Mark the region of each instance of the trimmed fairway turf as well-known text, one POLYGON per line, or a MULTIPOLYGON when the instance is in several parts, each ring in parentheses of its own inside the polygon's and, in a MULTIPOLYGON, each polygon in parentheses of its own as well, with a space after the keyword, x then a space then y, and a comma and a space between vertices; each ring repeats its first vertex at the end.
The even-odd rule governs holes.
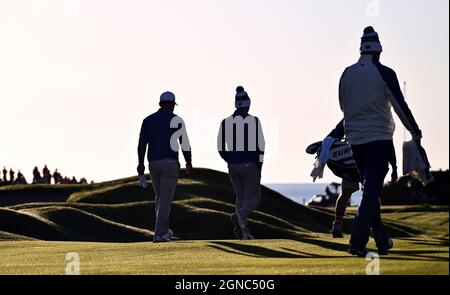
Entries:
MULTIPOLYGON (((1 262, 0 267, 0 274, 65 274, 67 252, 77 252, 80 257, 80 274, 229 274, 262 274, 269 275, 296 274, 300 275, 333 274, 366 274, 367 260, 351 257, 346 252, 346 240, 333 240, 327 237, 318 237, 302 241, 284 240, 260 240, 244 242, 232 240, 220 241, 182 241, 166 244, 136 243, 120 244, 116 243, 44 242, 40 241, 4 242, 0 243, 1 262)), ((419 238, 396 240, 396 247, 388 257, 381 258, 380 265, 381 274, 434 274, 449 275, 448 241, 419 238)))
MULTIPOLYGON (((67 263, 66 256, 70 251, 80 254, 82 274, 364 274, 368 263, 365 259, 352 257, 347 254, 348 234, 350 230, 355 209, 351 207, 344 223, 345 239, 332 240, 329 233, 334 217, 334 210, 327 208, 311 208, 300 205, 265 187, 262 191, 262 201, 256 212, 251 215, 249 222, 252 232, 258 240, 246 242, 233 240, 234 236, 230 216, 234 210, 235 196, 228 176, 221 172, 205 169, 196 169, 194 173, 180 179, 172 209, 171 226, 175 233, 175 241, 169 244, 152 244, 155 213, 152 188, 141 189, 135 177, 96 184, 84 185, 35 185, 0 187, 0 274, 64 274, 67 263)), ((448 222, 448 206, 400 206, 382 208, 385 228, 395 242, 395 247, 390 256, 381 259, 381 274, 448 274, 449 265, 448 222)))

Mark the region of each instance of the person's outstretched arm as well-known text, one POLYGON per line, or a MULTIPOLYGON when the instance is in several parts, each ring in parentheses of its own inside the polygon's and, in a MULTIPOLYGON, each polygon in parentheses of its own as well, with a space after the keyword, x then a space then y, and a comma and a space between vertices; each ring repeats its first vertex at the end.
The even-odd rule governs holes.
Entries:
POLYGON ((393 144, 392 143, 391 149, 389 163, 390 163, 392 168, 391 179, 391 183, 394 183, 398 181, 398 174, 397 161, 395 148, 393 144))
POLYGON ((180 117, 178 117, 179 121, 178 123, 181 124, 180 128, 177 133, 181 135, 178 137, 179 143, 181 147, 182 153, 186 163, 186 171, 188 175, 191 172, 193 168, 192 163, 192 154, 191 147, 185 123, 180 117))
POLYGON ((261 170, 263 165, 264 160, 265 148, 265 139, 261 122, 258 118, 256 118, 257 122, 257 149, 259 157, 259 158, 258 166, 261 170))
POLYGON ((225 161, 227 161, 226 141, 225 132, 225 121, 224 119, 221 123, 217 139, 217 147, 220 157, 225 161))
POLYGON ((343 139, 345 136, 344 119, 342 119, 336 126, 327 136, 327 137, 331 137, 335 138, 339 140, 343 139))
POLYGON ((138 148, 138 164, 137 171, 139 175, 144 175, 145 171, 145 163, 144 165, 145 160, 145 156, 147 148, 148 141, 146 137, 147 132, 146 131, 146 126, 145 122, 143 122, 141 128, 139 139, 138 148))
POLYGON ((187 174, 189 174, 192 170, 193 169, 192 162, 192 153, 191 148, 188 137, 187 132, 184 133, 186 134, 181 137, 180 138, 180 144, 181 146, 184 159, 185 159, 186 165, 187 174))
POLYGON ((417 124, 413 115, 409 107, 404 98, 396 73, 391 69, 381 65, 378 65, 379 70, 385 82, 387 87, 386 92, 389 99, 396 113, 399 117, 405 127, 411 134, 414 140, 420 140, 422 137, 422 133, 417 124))

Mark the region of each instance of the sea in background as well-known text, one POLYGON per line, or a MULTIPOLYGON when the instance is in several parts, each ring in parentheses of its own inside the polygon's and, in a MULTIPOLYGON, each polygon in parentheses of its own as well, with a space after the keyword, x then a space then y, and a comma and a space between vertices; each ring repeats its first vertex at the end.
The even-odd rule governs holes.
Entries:
MULTIPOLYGON (((297 183, 295 184, 264 184, 269 188, 287 197, 300 204, 304 205, 308 201, 315 195, 325 195, 325 188, 330 184, 324 183, 297 183)), ((352 195, 351 204, 353 206, 359 206, 362 196, 362 192, 363 191, 359 190, 352 195)))

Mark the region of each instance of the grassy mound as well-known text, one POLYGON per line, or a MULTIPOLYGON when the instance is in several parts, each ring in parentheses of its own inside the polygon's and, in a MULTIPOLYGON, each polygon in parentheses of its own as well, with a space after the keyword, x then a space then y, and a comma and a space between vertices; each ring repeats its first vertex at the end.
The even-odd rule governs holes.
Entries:
POLYGON ((47 220, 31 214, 29 214, 14 210, 0 208, 0 231, 10 233, 16 235, 39 239, 52 240, 66 240, 65 235, 61 228, 47 220))
POLYGON ((111 221, 90 213, 77 209, 65 207, 52 206, 50 207, 43 207, 35 209, 27 209, 22 211, 42 217, 51 222, 58 225, 63 231, 67 240, 78 241, 111 242, 137 242, 148 241, 152 239, 152 234, 150 231, 141 229, 128 225, 111 221))
POLYGON ((28 237, 11 233, 7 232, 0 231, 0 242, 5 241, 30 241, 35 240, 35 239, 28 237))
MULTIPOLYGON (((0 215, 0 239, 13 239, 28 238, 57 241, 135 242, 151 240, 155 217, 154 206, 154 194, 151 188, 143 189, 139 187, 135 177, 131 177, 102 183, 86 185, 36 185, 4 187, 0 189, 0 215)), ((180 179, 172 209, 171 224, 177 238, 198 240, 217 239, 229 239, 234 237, 229 215, 234 211, 235 196, 227 174, 207 169, 196 169, 194 173, 180 179)), ((327 233, 334 218, 334 212, 328 209, 308 208, 298 204, 274 191, 264 187, 262 191, 262 201, 256 212, 252 214, 249 221, 253 233, 257 238, 275 239, 280 238, 297 240, 320 233, 327 233)), ((394 237, 407 237, 422 233, 410 222, 399 222, 389 219, 386 225, 388 232, 394 237)), ((351 215, 344 221, 347 230, 351 228, 351 215)))

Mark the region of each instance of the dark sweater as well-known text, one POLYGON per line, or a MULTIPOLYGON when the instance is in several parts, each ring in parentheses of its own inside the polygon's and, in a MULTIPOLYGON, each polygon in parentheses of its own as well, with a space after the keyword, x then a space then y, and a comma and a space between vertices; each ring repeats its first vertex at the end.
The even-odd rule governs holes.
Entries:
MULTIPOLYGON (((144 119, 141 129, 140 134, 138 151, 139 163, 143 163, 144 161, 146 151, 148 145, 148 161, 150 162, 165 159, 174 159, 178 160, 179 156, 178 151, 175 151, 171 148, 170 141, 175 132, 186 127, 181 124, 176 128, 171 128, 170 124, 175 117, 178 117, 171 111, 161 109, 144 119)), ((186 162, 191 163, 192 159, 190 147, 184 149, 182 144, 182 151, 186 162)), ((183 143, 183 135, 178 138, 179 143, 183 143)))
POLYGON ((264 138, 261 125, 258 118, 250 115, 246 112, 236 111, 232 116, 222 121, 220 128, 218 142, 219 155, 229 164, 256 163, 262 168, 262 157, 264 153, 264 138), (236 134, 236 124, 233 124, 233 130, 226 130, 227 120, 233 120, 238 116, 242 117, 242 119, 250 121, 253 119, 256 127, 255 134, 249 134, 249 129, 247 124, 243 125, 244 136, 243 149, 241 150, 237 149, 236 134), (233 142, 233 147, 229 142, 227 145, 226 132, 232 132, 233 142), (253 143, 256 149, 249 148, 253 143), (249 145, 249 141, 253 141, 252 144, 249 145), (258 144, 261 140, 261 146, 258 144))

